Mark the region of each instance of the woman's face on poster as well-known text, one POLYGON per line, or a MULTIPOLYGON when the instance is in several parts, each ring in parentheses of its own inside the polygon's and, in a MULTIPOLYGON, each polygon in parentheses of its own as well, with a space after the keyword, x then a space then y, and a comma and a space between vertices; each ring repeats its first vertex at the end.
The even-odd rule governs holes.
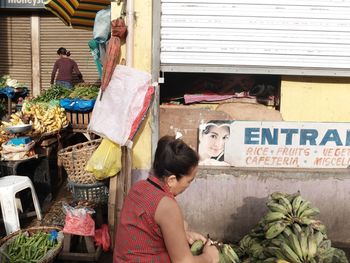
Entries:
POLYGON ((207 155, 210 157, 216 157, 220 155, 224 150, 225 142, 228 140, 230 132, 229 131, 229 127, 226 125, 216 126, 218 125, 210 125, 208 131, 208 133, 203 132, 201 133, 200 146, 202 152, 198 153, 201 155, 207 155))

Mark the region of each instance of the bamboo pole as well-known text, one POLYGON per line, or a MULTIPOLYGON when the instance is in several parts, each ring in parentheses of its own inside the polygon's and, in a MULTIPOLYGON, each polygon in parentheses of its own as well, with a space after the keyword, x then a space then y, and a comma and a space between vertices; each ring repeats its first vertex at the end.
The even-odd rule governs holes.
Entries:
POLYGON ((121 149, 122 153, 121 158, 121 162, 122 166, 119 175, 115 176, 110 179, 110 184, 109 188, 110 190, 109 194, 108 215, 109 227, 111 235, 112 243, 112 249, 114 248, 115 242, 115 236, 117 228, 120 218, 120 214, 123 204, 125 198, 131 187, 132 171, 132 150, 125 146, 122 146, 121 149))

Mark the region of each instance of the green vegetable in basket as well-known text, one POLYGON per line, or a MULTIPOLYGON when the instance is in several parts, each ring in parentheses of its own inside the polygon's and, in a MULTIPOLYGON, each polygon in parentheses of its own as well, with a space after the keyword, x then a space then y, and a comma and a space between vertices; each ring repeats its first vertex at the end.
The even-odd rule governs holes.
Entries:
POLYGON ((11 239, 4 250, 5 251, 0 251, 0 255, 1 263, 39 262, 46 255, 49 250, 54 248, 58 246, 57 240, 51 238, 50 234, 40 231, 30 235, 27 232, 18 234, 15 238, 11 239))
POLYGON ((36 103, 41 102, 45 102, 47 103, 51 101, 52 100, 59 100, 59 99, 68 97, 71 92, 71 89, 67 88, 64 86, 57 85, 53 85, 52 87, 46 90, 40 95, 32 100, 32 101, 36 103))
POLYGON ((80 86, 76 85, 74 88, 74 89, 69 96, 71 98, 78 98, 87 100, 96 99, 97 96, 99 91, 99 87, 95 85, 84 86, 80 86))

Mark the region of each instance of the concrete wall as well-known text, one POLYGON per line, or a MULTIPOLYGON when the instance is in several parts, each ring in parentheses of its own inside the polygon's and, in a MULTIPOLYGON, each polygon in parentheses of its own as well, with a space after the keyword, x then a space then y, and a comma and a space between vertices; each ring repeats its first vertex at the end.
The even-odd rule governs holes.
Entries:
POLYGON ((318 218, 326 225, 329 238, 334 242, 345 243, 350 243, 350 222, 348 218, 350 214, 350 176, 348 170, 293 170, 247 169, 229 168, 227 169, 200 169, 197 177, 188 189, 177 198, 183 210, 184 216, 192 229, 205 235, 209 233, 211 237, 231 241, 236 241, 240 239, 252 229, 267 211, 266 202, 268 195, 275 191, 293 193, 300 190, 302 197, 310 201, 313 207, 318 207, 321 212, 318 218))

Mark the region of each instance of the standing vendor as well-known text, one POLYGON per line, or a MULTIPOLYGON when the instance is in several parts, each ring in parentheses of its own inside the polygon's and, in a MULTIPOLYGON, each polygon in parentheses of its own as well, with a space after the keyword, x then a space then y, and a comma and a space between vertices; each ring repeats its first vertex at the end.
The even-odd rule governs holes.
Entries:
POLYGON ((57 50, 57 54, 59 57, 56 61, 53 67, 53 69, 51 75, 51 86, 52 84, 53 86, 56 74, 57 70, 58 72, 56 79, 56 85, 59 85, 64 86, 68 88, 72 88, 73 86, 72 81, 73 77, 73 73, 74 71, 77 75, 80 81, 82 81, 82 75, 79 69, 77 64, 74 60, 69 58, 70 54, 71 54, 69 50, 68 52, 65 47, 61 47, 57 50))
POLYGON ((199 158, 196 152, 187 145, 182 140, 169 136, 164 136, 158 142, 152 173, 147 180, 140 181, 133 185, 129 193, 124 202, 120 217, 120 222, 118 226, 115 242, 114 263, 131 262, 147 263, 151 262, 158 263, 196 263, 215 263, 219 262, 219 254, 216 247, 210 245, 211 241, 205 239, 202 235, 192 232, 188 232, 185 228, 183 216, 175 197, 183 192, 195 178, 197 171, 199 158), (193 256, 188 245, 199 239, 203 240, 206 244, 201 255, 197 256, 193 256))

